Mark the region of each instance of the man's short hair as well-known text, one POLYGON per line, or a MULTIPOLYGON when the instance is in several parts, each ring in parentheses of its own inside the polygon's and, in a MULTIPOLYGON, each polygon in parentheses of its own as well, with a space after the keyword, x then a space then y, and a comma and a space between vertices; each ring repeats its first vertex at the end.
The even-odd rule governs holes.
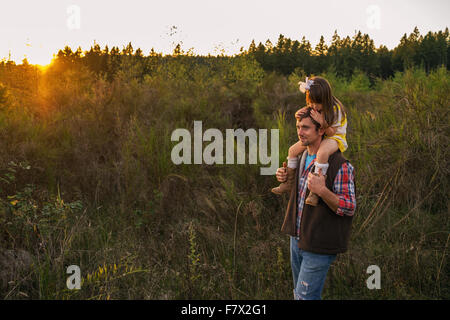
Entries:
POLYGON ((304 111, 305 112, 299 113, 298 117, 296 117, 297 121, 301 121, 302 119, 307 118, 309 117, 314 125, 315 125, 317 131, 320 129, 321 125, 316 121, 312 118, 311 113, 312 109, 313 108, 309 107, 304 111))

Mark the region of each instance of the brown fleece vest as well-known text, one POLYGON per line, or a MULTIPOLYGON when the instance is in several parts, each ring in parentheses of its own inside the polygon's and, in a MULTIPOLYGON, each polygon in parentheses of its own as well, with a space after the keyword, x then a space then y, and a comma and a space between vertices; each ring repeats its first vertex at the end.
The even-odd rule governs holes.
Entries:
MULTIPOLYGON (((325 254, 334 254, 346 252, 351 228, 352 216, 340 216, 330 209, 321 197, 317 206, 304 205, 301 219, 299 240, 298 244, 300 249, 314 253, 325 254)), ((283 225, 281 231, 290 235, 296 237, 296 224, 298 207, 297 202, 298 193, 299 173, 303 171, 307 151, 305 150, 298 164, 295 175, 295 188, 292 188, 283 225)), ((339 150, 329 157, 329 166, 325 183, 329 190, 333 190, 334 179, 342 165, 346 160, 339 150)), ((308 195, 310 190, 307 190, 305 200, 308 195)))

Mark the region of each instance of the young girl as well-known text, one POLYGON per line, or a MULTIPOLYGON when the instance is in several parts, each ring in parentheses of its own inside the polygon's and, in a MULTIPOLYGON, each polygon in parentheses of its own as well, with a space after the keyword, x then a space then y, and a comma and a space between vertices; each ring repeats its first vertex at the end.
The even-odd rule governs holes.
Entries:
MULTIPOLYGON (((328 81, 321 77, 316 76, 310 79, 306 78, 306 82, 299 82, 301 92, 306 93, 306 98, 307 106, 297 111, 295 115, 296 119, 299 120, 299 114, 309 107, 313 108, 311 115, 314 120, 318 122, 325 131, 324 138, 321 143, 316 157, 314 173, 318 174, 320 168, 323 175, 326 175, 328 167, 328 160, 329 156, 338 150, 343 152, 347 149, 346 134, 347 121, 346 114, 343 104, 337 98, 332 95, 331 87, 328 81)), ((279 194, 290 191, 295 177, 294 176, 298 161, 298 155, 302 153, 307 148, 299 141, 290 147, 288 152, 287 177, 287 181, 280 184, 280 186, 272 189, 272 192, 279 194)), ((311 192, 304 203, 315 206, 318 202, 318 196, 311 192)))

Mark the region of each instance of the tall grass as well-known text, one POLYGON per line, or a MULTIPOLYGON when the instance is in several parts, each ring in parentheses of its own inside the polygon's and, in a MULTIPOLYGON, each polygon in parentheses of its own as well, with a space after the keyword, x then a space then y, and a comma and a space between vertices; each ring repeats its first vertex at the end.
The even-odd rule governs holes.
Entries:
MULTIPOLYGON (((33 258, 34 265, 9 275, 0 289, 3 298, 60 299, 292 299, 292 280, 289 262, 289 239, 279 232, 288 199, 270 194, 269 189, 277 184, 275 177, 259 176, 259 167, 254 165, 174 165, 170 159, 172 130, 185 127, 193 133, 193 120, 201 120, 204 128, 280 128, 280 163, 286 158, 288 147, 296 140, 294 112, 304 105, 304 96, 297 90, 298 73, 287 78, 274 74, 265 74, 253 60, 241 57, 219 60, 210 64, 196 64, 186 57, 180 56, 153 67, 152 73, 143 75, 135 63, 123 64, 114 79, 93 75, 88 70, 62 69, 55 65, 39 76, 34 98, 24 98, 20 88, 3 79, 0 89, 0 233, 2 250, 26 250, 33 258), (82 290, 66 289, 66 267, 73 264, 81 266, 82 290)), ((352 81, 345 81, 327 73, 336 95, 347 106, 349 121, 347 157, 356 168, 357 205, 349 251, 339 256, 331 268, 324 293, 327 299, 445 299, 449 297, 447 253, 449 228, 448 213, 448 138, 449 74, 443 68, 428 74, 416 69, 396 74, 392 80, 380 81, 372 88, 362 74, 356 72, 352 81), (373 291, 366 288, 367 266, 377 264, 382 270, 382 289, 373 291)))

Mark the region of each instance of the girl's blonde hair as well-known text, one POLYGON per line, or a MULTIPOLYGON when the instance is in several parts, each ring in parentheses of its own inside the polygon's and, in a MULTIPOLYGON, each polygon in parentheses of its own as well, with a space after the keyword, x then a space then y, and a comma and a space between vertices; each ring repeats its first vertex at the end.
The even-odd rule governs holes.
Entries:
POLYGON ((346 117, 346 112, 344 106, 332 93, 331 87, 329 83, 325 78, 318 76, 314 76, 309 79, 314 81, 310 86, 310 90, 306 90, 306 100, 307 104, 315 103, 322 104, 322 112, 326 121, 328 125, 331 125, 337 120, 336 117, 333 106, 335 105, 339 105, 344 117, 346 117))

